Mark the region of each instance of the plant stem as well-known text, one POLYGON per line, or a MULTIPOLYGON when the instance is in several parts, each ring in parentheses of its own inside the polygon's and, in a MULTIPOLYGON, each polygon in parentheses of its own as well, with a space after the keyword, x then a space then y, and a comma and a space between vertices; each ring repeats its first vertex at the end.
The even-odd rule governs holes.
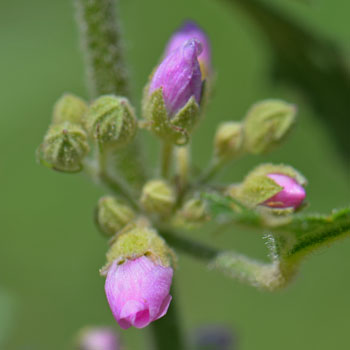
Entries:
POLYGON ((185 350, 187 349, 183 335, 179 326, 180 322, 177 310, 178 311, 176 303, 176 298, 174 295, 174 282, 173 280, 171 293, 173 298, 170 305, 166 315, 162 318, 152 323, 153 343, 152 350, 185 350))
POLYGON ((261 262, 250 258, 242 254, 232 251, 221 251, 203 244, 180 236, 171 232, 159 230, 166 240, 168 244, 184 252, 201 260, 207 264, 209 268, 219 271, 230 277, 241 281, 264 290, 273 291, 285 287, 293 278, 299 264, 290 264, 287 260, 279 259, 275 254, 274 247, 270 247, 273 260, 269 263, 261 262))
POLYGON ((161 176, 166 179, 168 179, 170 174, 170 171, 172 163, 173 151, 173 146, 172 144, 165 141, 164 141, 162 145, 161 152, 161 176))
POLYGON ((116 10, 114 0, 75 0, 77 12, 77 20, 79 25, 81 40, 85 57, 89 91, 92 99, 100 95, 113 93, 125 96, 129 96, 129 87, 126 66, 124 62, 124 58, 122 46, 121 34, 116 15, 116 10))
MULTIPOLYGON (((80 37, 85 58, 88 87, 92 99, 104 94, 112 94, 130 97, 130 91, 127 70, 124 58, 122 36, 121 32, 115 4, 115 0, 74 0, 76 5, 77 20, 80 31, 80 37)), ((134 142, 118 151, 113 160, 118 171, 128 182, 132 184, 139 189, 145 178, 145 173, 142 162, 142 158, 138 140, 134 142), (130 172, 130 160, 132 160, 132 175, 130 172)))
POLYGON ((108 158, 109 154, 108 150, 99 149, 98 159, 99 169, 98 176, 101 181, 116 194, 121 195, 136 209, 139 209, 139 203, 135 200, 133 195, 128 187, 119 181, 115 178, 109 175, 108 170, 108 158))

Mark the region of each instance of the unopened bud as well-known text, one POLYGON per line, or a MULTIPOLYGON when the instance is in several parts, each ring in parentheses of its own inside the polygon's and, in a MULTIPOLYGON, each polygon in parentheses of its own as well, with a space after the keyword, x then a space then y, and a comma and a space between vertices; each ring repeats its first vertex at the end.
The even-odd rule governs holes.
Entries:
POLYGON ((267 100, 256 104, 249 110, 244 120, 245 146, 246 151, 255 154, 260 154, 269 152, 281 144, 287 136, 295 122, 296 112, 296 107, 293 105, 280 100, 267 100))
POLYGON ((124 228, 128 224, 135 219, 136 215, 134 211, 123 201, 112 196, 104 196, 99 200, 97 209, 96 218, 97 223, 102 232, 109 236, 111 236, 115 234, 124 228))
POLYGON ((261 205, 269 207, 273 209, 282 209, 289 208, 294 210, 301 205, 305 197, 305 191, 303 187, 306 185, 306 180, 301 174, 291 167, 283 165, 264 164, 259 166, 247 175, 242 184, 231 187, 228 192, 233 197, 241 201, 249 207, 254 207, 258 205, 261 205))
POLYGON ((64 122, 50 127, 45 137, 43 142, 38 151, 40 161, 57 171, 70 172, 79 172, 82 168, 82 161, 89 151, 89 147, 86 133, 81 126, 68 122, 64 122))
POLYGON ((201 52, 203 46, 196 40, 192 39, 185 42, 167 56, 158 67, 151 78, 150 84, 145 88, 143 108, 149 127, 155 134, 169 142, 182 145, 187 143, 191 132, 198 121, 202 90, 202 81, 200 67, 197 57, 201 52))
POLYGON ((178 226, 183 226, 189 228, 195 227, 206 222, 210 219, 210 215, 207 207, 205 201, 198 198, 192 198, 186 202, 183 206, 176 214, 174 218, 174 224, 178 226))
POLYGON ((63 122, 68 121, 72 123, 78 124, 82 123, 83 117, 87 110, 87 105, 85 101, 78 97, 72 94, 66 93, 58 100, 54 106, 53 113, 53 123, 58 124, 63 122))
POLYGON ((176 201, 175 194, 174 190, 166 181, 158 179, 160 180, 152 180, 146 183, 143 188, 141 197, 140 202, 147 212, 162 215, 168 215, 172 210, 176 201))
POLYGON ((237 122, 226 122, 221 124, 217 130, 214 141, 215 155, 218 159, 228 160, 237 157, 242 154, 243 142, 243 128, 241 123, 237 122))
POLYGON ((303 202, 306 196, 305 188, 299 184, 295 179, 286 175, 273 173, 266 176, 272 180, 281 187, 281 191, 280 191, 270 198, 269 198, 260 204, 267 206, 271 208, 281 209, 288 208, 297 209, 303 202))
POLYGON ((87 112, 85 125, 88 131, 92 136, 101 146, 112 147, 120 147, 126 145, 135 137, 137 129, 137 120, 135 116, 134 111, 127 99, 123 97, 119 97, 111 95, 106 95, 100 97, 94 101, 87 112))
POLYGON ((116 238, 109 250, 107 254, 107 264, 101 271, 102 274, 107 276, 105 286, 105 290, 107 299, 114 317, 119 324, 121 328, 126 329, 132 326, 139 328, 144 328, 150 323, 160 318, 165 315, 171 301, 170 288, 172 282, 173 270, 171 265, 173 253, 156 231, 141 220, 126 227, 116 238))

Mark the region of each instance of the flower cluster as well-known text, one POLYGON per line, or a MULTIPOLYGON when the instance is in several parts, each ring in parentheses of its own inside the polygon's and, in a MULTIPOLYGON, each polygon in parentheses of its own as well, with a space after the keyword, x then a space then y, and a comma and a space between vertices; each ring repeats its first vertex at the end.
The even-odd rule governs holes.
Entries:
MULTIPOLYGON (((204 111, 203 107, 210 96, 213 74, 211 46, 205 32, 193 22, 187 22, 174 33, 167 44, 160 64, 154 69, 145 87, 142 106, 143 122, 138 121, 134 109, 126 97, 111 94, 100 96, 90 103, 70 94, 62 97, 55 105, 51 125, 38 152, 39 160, 52 169, 67 172, 77 172, 84 169, 96 180, 110 187, 118 196, 106 195, 98 201, 95 218, 99 229, 110 238, 106 264, 101 270, 101 274, 106 276, 105 291, 108 303, 114 317, 123 330, 131 327, 142 328, 166 315, 172 299, 170 293, 176 256, 160 233, 163 228, 187 228, 199 227, 213 218, 203 194, 210 189, 205 187, 218 170, 233 160, 248 154, 264 154, 271 151, 283 142, 294 124, 296 112, 295 106, 280 100, 265 100, 251 107, 242 121, 228 121, 220 125, 215 134, 213 145, 213 155, 210 167, 197 178, 190 170, 190 157, 187 145, 193 131, 204 111), (130 153, 140 127, 149 130, 159 138, 163 145, 161 173, 154 177, 139 171, 145 180, 139 184, 128 183, 128 178, 122 172, 122 163, 131 169, 132 177, 136 177, 133 165, 137 162, 130 153)), ((241 183, 221 187, 217 190, 220 196, 231 199, 240 205, 232 205, 232 210, 240 210, 244 207, 272 218, 287 216, 304 206, 306 179, 293 168, 285 165, 263 164, 251 171, 241 183)), ((101 349, 115 349, 113 337, 108 332, 100 331, 85 337, 83 349, 95 349, 93 344, 104 344, 101 349)))

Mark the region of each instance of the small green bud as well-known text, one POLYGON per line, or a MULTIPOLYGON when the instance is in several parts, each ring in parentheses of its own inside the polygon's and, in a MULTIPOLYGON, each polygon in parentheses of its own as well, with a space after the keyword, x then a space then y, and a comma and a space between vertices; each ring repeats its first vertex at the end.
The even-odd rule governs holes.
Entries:
POLYGON ((187 201, 186 201, 182 208, 177 212, 174 218, 174 222, 173 223, 177 226, 183 226, 189 228, 196 227, 210 220, 210 215, 207 207, 205 201, 198 198, 193 198, 187 201))
POLYGON ((244 144, 246 151, 255 154, 260 154, 269 152, 281 144, 287 136, 295 122, 296 114, 296 107, 293 105, 280 100, 266 100, 254 105, 248 112, 244 120, 244 125, 245 139, 244 144))
POLYGON ((176 200, 174 190, 166 181, 158 179, 160 180, 152 180, 146 183, 143 188, 141 198, 140 200, 142 205, 147 212, 152 213, 163 215, 169 215, 173 208, 176 200))
POLYGON ((121 232, 118 235, 112 244, 106 255, 107 259, 107 263, 101 270, 101 274, 105 274, 108 270, 108 266, 116 260, 119 264, 128 259, 135 259, 144 255, 145 255, 157 263, 165 267, 169 267, 171 265, 174 254, 170 248, 167 245, 163 238, 159 236, 157 232, 141 219, 139 221, 129 225, 121 232))
POLYGON ((214 142, 215 156, 220 159, 231 159, 236 157, 242 154, 243 142, 243 128, 241 123, 232 121, 220 124, 216 132, 214 142))
POLYGON ((96 219, 98 225, 102 232, 109 236, 111 236, 117 233, 133 220, 135 219, 136 215, 134 211, 123 201, 112 196, 104 196, 99 200, 97 208, 96 219))
POLYGON ((280 174, 285 175, 293 179, 302 186, 306 185, 306 180, 300 173, 290 166, 283 165, 263 164, 251 171, 240 185, 233 185, 228 190, 228 194, 234 198, 240 201, 249 207, 253 208, 269 199, 281 191, 283 188, 267 175, 272 174, 280 174))
POLYGON ((112 147, 121 147, 131 142, 131 140, 135 137, 137 129, 137 120, 132 107, 127 99, 123 97, 119 97, 111 95, 106 95, 98 98, 90 107, 87 113, 85 122, 87 130, 91 135, 101 146, 112 147))
POLYGON ((53 113, 53 123, 58 124, 67 121, 78 124, 82 122, 83 117, 87 110, 87 105, 85 101, 78 97, 72 94, 66 93, 58 100, 54 106, 53 113))
POLYGON ((82 170, 82 161, 89 151, 89 145, 88 145, 86 132, 79 125, 68 122, 64 122, 50 127, 46 135, 42 144, 39 148, 39 154, 40 160, 44 162, 49 167, 53 168, 54 170, 66 172, 77 172, 82 170))

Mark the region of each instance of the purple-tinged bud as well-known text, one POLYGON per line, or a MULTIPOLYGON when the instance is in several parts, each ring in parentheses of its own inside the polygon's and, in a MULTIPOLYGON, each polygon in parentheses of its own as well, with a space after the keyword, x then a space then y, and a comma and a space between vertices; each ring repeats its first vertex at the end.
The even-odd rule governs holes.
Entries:
POLYGON ((199 104, 201 95, 202 83, 201 73, 199 63, 197 58, 202 51, 202 46, 199 41, 192 39, 182 44, 182 45, 168 55, 157 68, 152 78, 149 88, 149 95, 161 88, 166 109, 170 118, 171 117, 175 116, 177 112, 185 106, 193 95, 197 104, 199 104))
POLYGON ((173 51, 179 48, 182 44, 191 39, 195 39, 199 41, 202 45, 203 51, 199 54, 198 58, 203 80, 212 73, 211 60, 211 46, 207 35, 195 22, 191 21, 186 21, 172 36, 168 42, 165 51, 165 56, 167 56, 173 51))
POLYGON ((295 209, 299 207, 302 203, 306 197, 306 193, 304 187, 299 184, 295 179, 286 175, 281 174, 271 173, 266 176, 271 179, 278 185, 283 188, 283 189, 273 196, 262 203, 262 204, 276 209, 291 208, 295 209))
POLYGON ((236 340, 233 333, 229 329, 224 326, 218 325, 209 325, 207 326, 203 326, 196 330, 195 335, 195 349, 200 350, 223 350, 236 349, 236 340))
POLYGON ((121 348, 119 337, 111 328, 105 327, 88 327, 90 328, 83 329, 80 334, 78 338, 78 350, 120 350, 121 348))
POLYGON ((173 272, 172 267, 165 267, 154 262, 146 256, 142 256, 135 259, 129 259, 120 264, 115 260, 108 270, 105 285, 106 296, 114 317, 122 329, 127 329, 132 326, 139 328, 143 328, 152 322, 164 316, 167 311, 172 298, 169 293, 172 280, 173 272))

